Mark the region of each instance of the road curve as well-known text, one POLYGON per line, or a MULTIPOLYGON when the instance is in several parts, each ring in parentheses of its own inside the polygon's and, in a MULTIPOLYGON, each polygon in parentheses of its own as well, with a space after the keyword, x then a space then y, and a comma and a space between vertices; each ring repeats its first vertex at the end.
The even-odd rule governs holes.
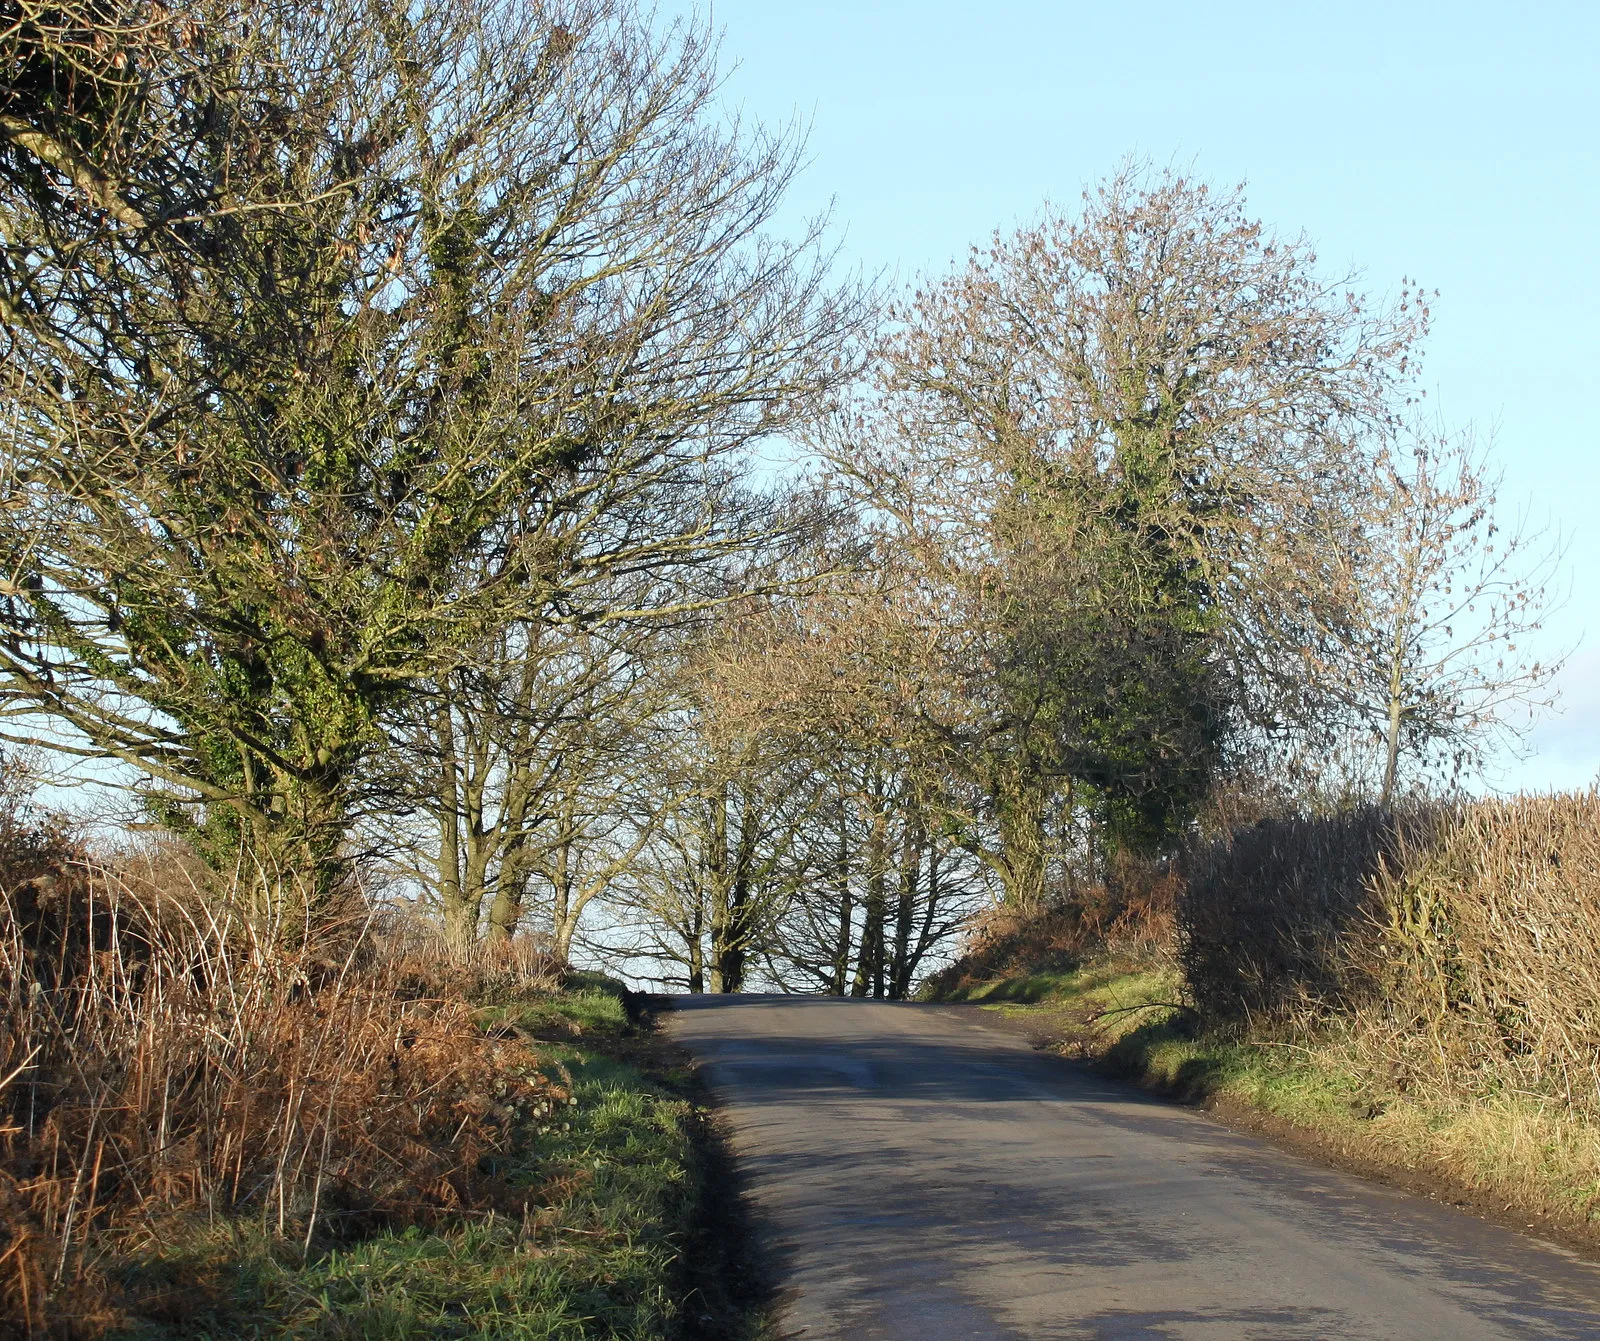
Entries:
POLYGON ((978 1010, 815 998, 745 996, 674 998, 671 1033, 696 1055, 731 1116, 736 1154, 773 1250, 783 1296, 781 1335, 813 1341, 965 1341, 969 1338, 1157 1338, 1385 1341, 1600 1338, 1600 1270, 1571 1254, 1439 1205, 1300 1161, 1194 1113, 1157 1103, 985 1025, 978 1010))

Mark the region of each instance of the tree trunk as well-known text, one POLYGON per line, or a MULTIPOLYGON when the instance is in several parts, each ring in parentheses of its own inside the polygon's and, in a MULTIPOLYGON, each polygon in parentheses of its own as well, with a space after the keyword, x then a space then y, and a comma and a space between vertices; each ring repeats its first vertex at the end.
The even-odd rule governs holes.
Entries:
POLYGON ((906 975, 907 991, 923 956, 934 939, 933 932, 939 908, 940 886, 940 851, 937 843, 927 843, 926 847, 927 863, 927 879, 922 918, 917 937, 915 947, 909 957, 906 975))
POLYGON ((522 918, 524 903, 524 889, 520 879, 508 879, 503 868, 496 884, 496 893, 491 903, 485 935, 486 942, 499 944, 507 942, 516 934, 522 918))
POLYGON ((1386 748, 1385 768, 1379 804, 1385 808, 1391 805, 1396 785, 1404 709, 1403 694, 1403 667, 1400 657, 1396 654, 1391 665, 1385 742, 1386 748))
POLYGON ((552 935, 552 955, 561 966, 569 966, 571 947, 575 934, 578 920, 576 916, 566 915, 554 923, 552 935))
POLYGON ((748 890, 743 881, 735 880, 728 916, 718 943, 713 945, 716 967, 717 991, 730 994, 742 991, 747 967, 748 954, 742 925, 748 890))
POLYGON ((697 908, 690 922, 689 933, 686 939, 688 978, 687 989, 690 993, 701 994, 705 992, 704 935, 702 912, 697 908))
POLYGON ((908 995, 912 968, 912 934, 924 843, 920 816, 913 814, 907 821, 903 845, 896 915, 893 954, 890 970, 888 994, 891 999, 902 1000, 908 995))
POLYGON ((735 994, 743 989, 754 930, 752 923, 754 887, 759 840, 760 816, 748 792, 742 789, 739 797, 738 840, 730 852, 726 839, 728 822, 726 802, 721 806, 725 893, 719 919, 713 923, 712 953, 715 960, 718 991, 735 994))
POLYGON ((850 862, 847 799, 841 786, 838 802, 838 844, 834 880, 838 923, 828 990, 831 995, 843 996, 847 988, 852 945, 854 905, 850 879, 850 862))
POLYGON ((705 866, 710 907, 710 927, 711 951, 709 963, 710 989, 712 993, 723 993, 719 949, 724 932, 728 901, 727 784, 722 783, 710 798, 705 866))
POLYGON ((556 859, 554 869, 547 871, 551 888, 551 919, 552 953, 560 965, 568 965, 570 948, 576 926, 577 912, 573 906, 573 885, 574 881, 573 856, 574 836, 569 816, 564 817, 563 831, 556 846, 556 859))
POLYGON ((296 945, 315 935, 337 911, 336 906, 347 870, 338 850, 346 827, 346 813, 342 798, 342 778, 334 767, 291 773, 273 769, 272 813, 256 817, 248 832, 254 840, 255 882, 255 915, 272 938, 296 945))
POLYGON ((875 797, 874 814, 868 841, 868 862, 864 925, 856 973, 850 994, 858 998, 883 995, 884 944, 886 913, 887 846, 886 819, 881 801, 875 797))
POLYGON ((438 822, 440 845, 437 867, 439 893, 446 944, 456 953, 463 953, 476 938, 479 908, 469 908, 464 900, 461 877, 460 812, 454 732, 450 709, 446 704, 436 714, 436 732, 439 749, 438 822))
POLYGON ((527 836, 519 831, 502 854, 495 884, 495 894, 490 906, 484 939, 492 943, 502 944, 512 939, 518 930, 524 913, 529 874, 525 845, 527 836))
POLYGON ((1004 888, 1004 901, 1008 906, 1021 911, 1035 910, 1043 904, 1045 892, 1047 839, 1044 815, 1046 794, 1038 779, 1026 778, 1005 788, 996 798, 1001 857, 998 869, 1004 888))

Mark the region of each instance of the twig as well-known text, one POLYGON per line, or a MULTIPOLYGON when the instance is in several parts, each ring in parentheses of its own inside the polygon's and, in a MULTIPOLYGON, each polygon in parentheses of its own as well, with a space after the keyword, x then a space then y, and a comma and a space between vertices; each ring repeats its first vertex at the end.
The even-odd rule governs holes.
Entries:
POLYGON ((1097 1012, 1094 1018, 1095 1022, 1117 1015, 1134 1011, 1155 1008, 1164 1008, 1176 1010, 1191 1014, 1195 1013, 1194 1008, 1183 1003, 1164 1001, 1151 1001, 1124 1007, 1108 1009, 1097 1012))
POLYGON ((24 1060, 8 1075, 0 1080, 0 1089, 3 1089, 13 1081, 24 1071, 30 1068, 34 1059, 42 1049, 42 1045, 36 1045, 24 1060))

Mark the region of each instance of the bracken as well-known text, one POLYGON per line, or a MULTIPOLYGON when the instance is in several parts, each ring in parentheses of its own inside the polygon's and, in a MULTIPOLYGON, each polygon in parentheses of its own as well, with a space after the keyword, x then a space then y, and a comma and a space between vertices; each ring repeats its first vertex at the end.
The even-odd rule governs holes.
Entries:
POLYGON ((528 1192, 509 1189, 493 1171, 517 1124, 567 1095, 540 1072, 535 1053, 514 1030, 488 1037, 475 1020, 471 991, 499 976, 549 973, 543 962, 457 964, 364 918, 285 953, 282 940, 229 913, 226 891, 202 891, 186 879, 180 861, 98 864, 66 834, 8 815, 0 827, 0 1333, 30 1337, 99 1335, 134 1305, 108 1264, 194 1213, 252 1217, 270 1233, 302 1245, 521 1205, 528 1192))

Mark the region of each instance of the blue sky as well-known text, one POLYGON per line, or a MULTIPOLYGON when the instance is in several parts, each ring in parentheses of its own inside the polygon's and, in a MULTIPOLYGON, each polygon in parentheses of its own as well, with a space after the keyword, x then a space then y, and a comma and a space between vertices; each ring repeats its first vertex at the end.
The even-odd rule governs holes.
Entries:
POLYGON ((1443 416, 1493 432, 1505 504, 1561 531, 1571 592, 1544 638, 1547 648, 1579 646, 1561 681, 1564 709, 1534 731, 1532 759, 1503 769, 1501 785, 1530 788, 1583 786, 1600 773, 1600 596, 1589 579, 1600 567, 1600 418, 1596 408, 1600 282, 1600 4, 1164 3, 858 3, 721 0, 709 13, 722 34, 729 103, 767 124, 797 119, 809 127, 809 164, 790 201, 790 223, 830 206, 849 262, 905 280, 947 264, 993 232, 1031 219, 1045 200, 1071 206, 1085 186, 1131 154, 1186 166, 1219 183, 1246 181, 1253 212, 1278 230, 1311 235, 1329 272, 1360 268, 1370 291, 1389 292, 1408 276, 1440 291, 1424 380, 1443 416))

